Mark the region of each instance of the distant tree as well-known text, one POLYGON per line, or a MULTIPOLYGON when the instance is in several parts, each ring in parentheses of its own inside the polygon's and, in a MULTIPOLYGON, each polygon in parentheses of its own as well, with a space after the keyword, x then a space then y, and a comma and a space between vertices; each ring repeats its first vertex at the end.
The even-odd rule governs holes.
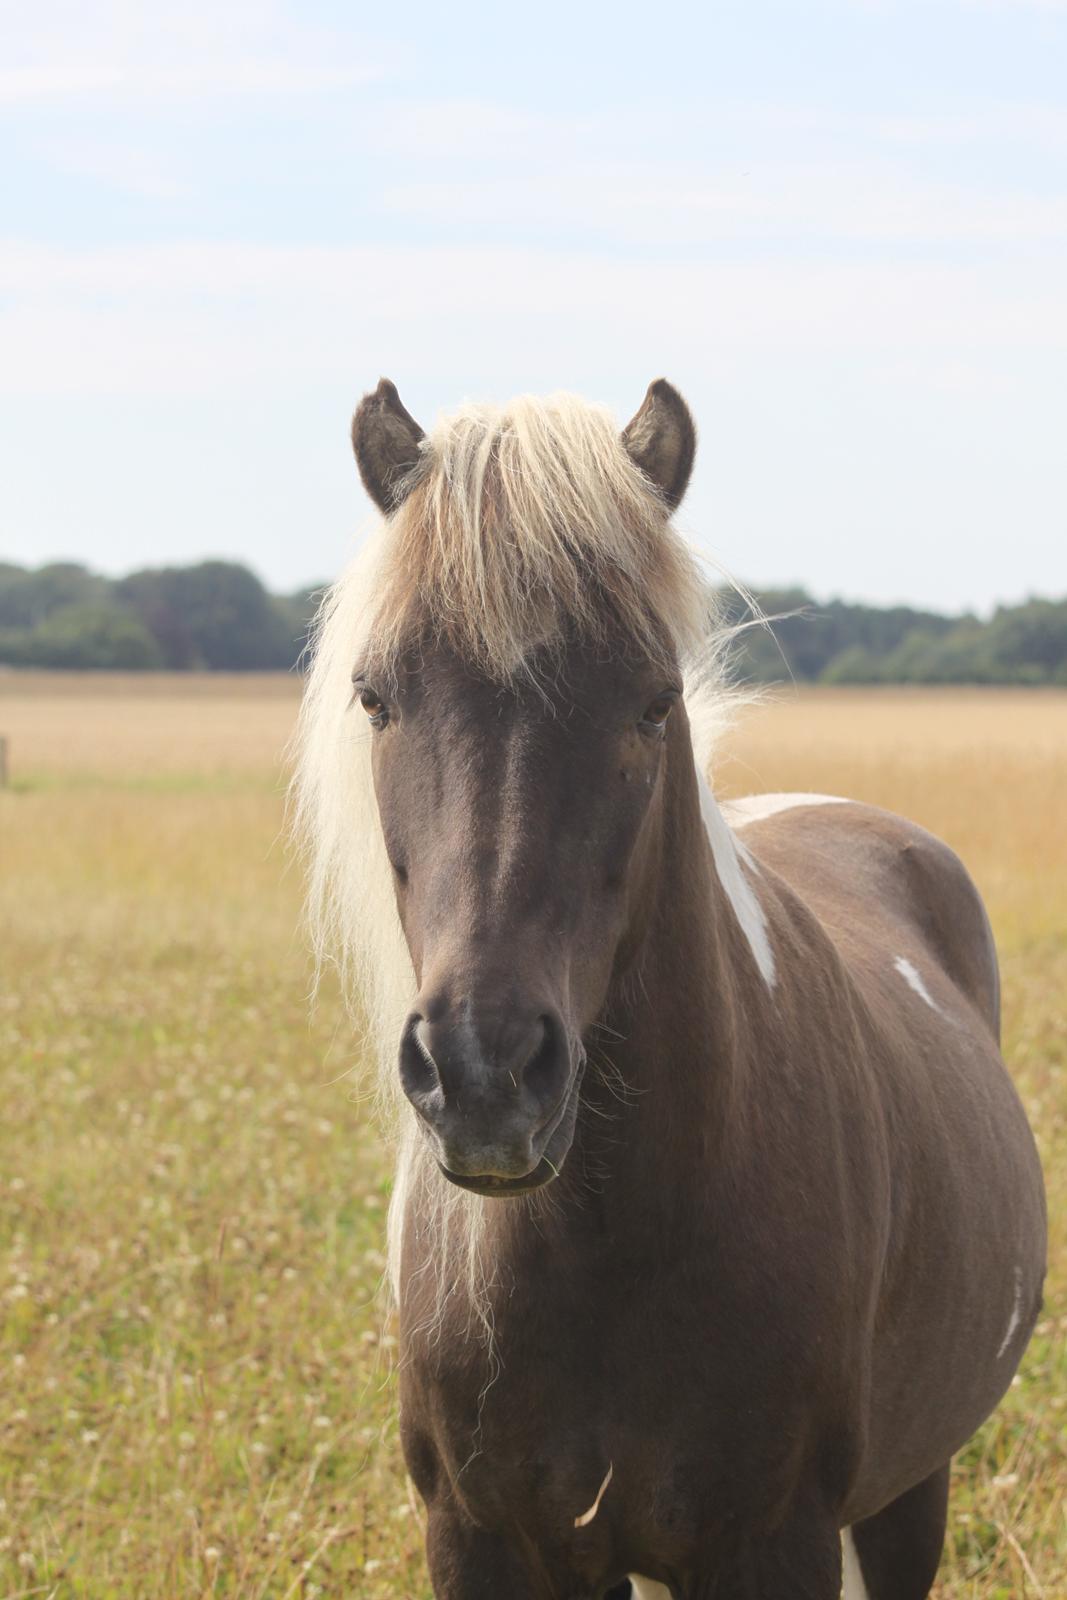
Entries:
POLYGON ((855 645, 837 653, 820 675, 820 681, 829 684, 871 684, 884 681, 882 662, 862 645, 855 645))
POLYGON ((879 669, 886 682, 920 682, 938 678, 934 664, 945 647, 945 640, 951 637, 951 633, 940 635, 926 628, 912 628, 898 644, 879 659, 879 669))
POLYGON ((1016 682, 1067 682, 1067 601, 1056 602, 1032 599, 1019 606, 998 609, 988 625, 985 654, 990 668, 1016 682))
POLYGON ((884 666, 886 674, 894 681, 921 683, 978 683, 998 681, 988 662, 984 625, 972 618, 963 620, 939 638, 920 631, 910 635, 899 648, 887 657, 884 666))
POLYGON ((290 621, 251 571, 238 564, 211 560, 186 568, 145 569, 124 579, 115 587, 118 600, 129 607, 157 640, 165 666, 180 670, 195 668, 241 670, 290 667, 298 654, 290 621))
MULTIPOLYGON (((275 596, 245 567, 233 562, 207 561, 192 566, 144 569, 114 583, 73 562, 53 563, 35 570, 0 561, 0 665, 27 666, 258 670, 292 668, 300 662, 326 585, 275 596)), ((718 594, 723 624, 734 632, 730 655, 735 678, 766 683, 790 678, 831 683, 1002 683, 1067 685, 1067 601, 1028 600, 1022 605, 999 608, 987 623, 970 616, 951 617, 903 606, 881 608, 837 600, 819 602, 801 587, 758 591, 753 603, 728 587, 718 594)))
MULTIPOLYGON (((769 629, 748 629, 739 640, 736 665, 740 676, 765 683, 791 677, 801 681, 876 681, 880 674, 870 663, 883 661, 913 631, 920 630, 934 638, 952 629, 953 619, 907 607, 880 608, 837 600, 819 602, 801 588, 759 591, 755 598, 764 615, 771 619, 769 629)), ((736 597, 727 600, 727 614, 731 621, 751 611, 736 597)))
POLYGON ((0 631, 0 660, 12 665, 84 670, 140 670, 161 666, 160 652, 154 639, 136 618, 115 605, 75 604, 55 610, 34 629, 0 631))
POLYGON ((769 682, 810 675, 806 663, 806 647, 810 633, 810 622, 815 603, 807 592, 798 588, 764 591, 754 595, 755 607, 750 606, 744 596, 731 589, 719 591, 724 625, 740 628, 730 652, 732 669, 739 678, 756 682, 769 682), (767 626, 758 621, 761 614, 768 619, 767 626))
POLYGON ((60 562, 30 570, 7 564, 0 568, 0 628, 34 628, 54 612, 71 605, 99 605, 107 602, 110 585, 107 580, 76 563, 60 562))
POLYGON ((306 652, 314 620, 329 584, 323 583, 298 590, 290 595, 276 597, 275 604, 283 621, 293 662, 299 662, 306 652))

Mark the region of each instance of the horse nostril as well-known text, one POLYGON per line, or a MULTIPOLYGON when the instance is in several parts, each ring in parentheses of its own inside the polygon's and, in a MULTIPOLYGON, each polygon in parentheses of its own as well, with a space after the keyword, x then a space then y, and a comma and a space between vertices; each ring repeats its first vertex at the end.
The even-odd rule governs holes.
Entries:
POLYGON ((537 1027, 541 1036, 539 1042, 534 1043, 534 1034, 530 1035, 531 1051, 527 1056, 519 1075, 522 1087, 543 1110, 554 1109, 567 1083, 570 1073, 570 1063, 563 1028, 552 1015, 546 1014, 538 1019, 537 1027))
POLYGON ((433 997, 419 1001, 419 1009, 410 1015, 400 1038, 399 1073, 402 1089, 421 1117, 438 1133, 454 1123, 471 1132, 481 1119, 497 1139, 528 1141, 556 1115, 571 1078, 571 1059, 567 1033, 561 1018, 551 1011, 539 1014, 439 1007, 433 997))
POLYGON ((406 1094, 414 1100, 423 1099, 441 1088, 440 1076, 436 1064, 429 1050, 423 1042, 419 1032, 424 1019, 415 1014, 409 1020, 401 1040, 399 1067, 402 1085, 406 1094))
POLYGON ((541 1017, 536 1026, 536 1035, 532 1032, 528 1041, 528 1050, 519 1074, 523 1082, 536 1096, 541 1088, 546 1087, 545 1080, 553 1076, 553 1066, 555 1053, 553 1035, 549 1018, 541 1017))

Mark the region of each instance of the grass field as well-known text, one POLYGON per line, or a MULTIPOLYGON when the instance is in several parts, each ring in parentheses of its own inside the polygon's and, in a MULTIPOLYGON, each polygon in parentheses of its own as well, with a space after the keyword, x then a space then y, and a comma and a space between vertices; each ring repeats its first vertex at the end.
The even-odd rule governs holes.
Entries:
MULTIPOLYGON (((283 850, 281 755, 298 699, 292 680, 0 677, 0 732, 9 736, 12 786, 0 803, 0 1598, 355 1597, 427 1597, 419 1515, 397 1451, 391 1372, 394 1346, 378 1295, 390 1167, 346 1072, 355 1048, 332 992, 308 1018, 306 960, 297 927, 301 885, 283 850)), ((987 898, 1003 957, 1006 1052, 1039 1135, 1049 1180, 1053 1233, 1045 1316, 1007 1400, 958 1460, 940 1598, 1067 1597, 1067 835, 1067 694, 828 691, 786 696, 749 714, 721 759, 722 791, 789 788, 850 794, 902 810, 946 837, 966 859, 987 898)))

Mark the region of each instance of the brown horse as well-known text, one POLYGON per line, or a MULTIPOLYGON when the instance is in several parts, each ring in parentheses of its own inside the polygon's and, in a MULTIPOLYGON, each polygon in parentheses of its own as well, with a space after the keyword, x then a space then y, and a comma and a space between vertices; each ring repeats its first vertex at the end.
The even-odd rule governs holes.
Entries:
POLYGON ((690 732, 725 700, 713 668, 699 665, 710 625, 705 583, 669 519, 687 487, 696 437, 684 401, 660 380, 621 436, 604 412, 567 397, 460 411, 425 437, 385 380, 358 408, 352 431, 363 482, 385 515, 378 537, 326 603, 304 712, 298 791, 320 952, 335 951, 362 1009, 402 1127, 389 1234, 401 1329, 401 1429, 408 1469, 426 1505, 432 1587, 443 1600, 583 1600, 627 1593, 690 1600, 837 1600, 921 1600, 931 1588, 943 1540, 950 1459, 1007 1389, 1038 1313, 1045 1255, 1044 1195, 1033 1139, 998 1050, 998 973, 990 929, 976 890, 953 852, 916 826, 869 806, 809 795, 765 796, 721 810, 704 780, 690 732))

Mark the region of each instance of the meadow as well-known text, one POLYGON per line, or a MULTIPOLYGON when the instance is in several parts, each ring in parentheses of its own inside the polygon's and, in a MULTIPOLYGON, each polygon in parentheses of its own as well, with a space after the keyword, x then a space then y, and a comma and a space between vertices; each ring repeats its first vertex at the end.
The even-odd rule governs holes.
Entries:
MULTIPOLYGON (((0 808, 0 1600, 350 1597, 427 1600, 419 1506, 406 1480, 396 1438, 392 1369, 396 1345, 380 1284, 390 1165, 352 1070, 359 1047, 328 984, 312 1011, 299 917, 301 882, 283 844, 283 751, 299 698, 292 678, 92 677, 0 676, 0 732, 9 738, 11 781, 0 808)), ((1042 1144, 1053 1220, 1046 1308, 1019 1375, 1000 1409, 958 1457, 938 1600, 1067 1598, 1067 834, 1067 691, 784 691, 744 717, 720 755, 716 786, 725 794, 789 788, 851 794, 910 814, 959 850, 986 895, 1002 957, 1006 1054, 1042 1144)))

